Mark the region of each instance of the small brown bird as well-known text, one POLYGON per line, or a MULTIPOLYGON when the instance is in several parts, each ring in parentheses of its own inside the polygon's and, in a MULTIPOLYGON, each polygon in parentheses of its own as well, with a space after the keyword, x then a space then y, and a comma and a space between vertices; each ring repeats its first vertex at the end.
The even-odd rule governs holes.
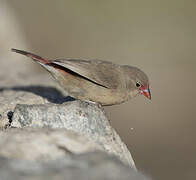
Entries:
POLYGON ((111 105, 118 104, 122 103, 139 94, 144 94, 147 98, 151 99, 151 96, 149 86, 149 81, 147 75, 142 71, 138 68, 126 65, 120 65, 114 64, 110 62, 101 60, 93 60, 71 59, 62 59, 52 60, 46 59, 31 53, 21 50, 16 49, 12 49, 12 51, 25 55, 31 58, 45 68, 56 80, 71 97, 85 101, 98 103, 102 105, 111 105))

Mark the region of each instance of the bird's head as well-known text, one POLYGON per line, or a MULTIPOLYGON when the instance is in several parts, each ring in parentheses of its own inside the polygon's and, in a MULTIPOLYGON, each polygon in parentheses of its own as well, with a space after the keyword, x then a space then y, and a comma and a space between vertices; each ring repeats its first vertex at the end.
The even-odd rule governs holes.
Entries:
POLYGON ((124 66, 127 79, 126 84, 127 82, 127 87, 130 93, 131 98, 132 97, 137 95, 138 94, 142 94, 148 98, 149 99, 151 99, 151 95, 149 85, 149 81, 147 75, 142 71, 138 68, 129 66, 124 66))

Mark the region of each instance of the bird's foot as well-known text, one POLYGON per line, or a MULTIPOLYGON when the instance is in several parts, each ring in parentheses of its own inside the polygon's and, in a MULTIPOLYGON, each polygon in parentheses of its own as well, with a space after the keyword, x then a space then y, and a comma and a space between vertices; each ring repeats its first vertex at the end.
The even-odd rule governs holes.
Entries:
POLYGON ((84 101, 90 104, 92 104, 98 106, 98 108, 102 109, 103 108, 101 104, 93 101, 88 100, 84 101))

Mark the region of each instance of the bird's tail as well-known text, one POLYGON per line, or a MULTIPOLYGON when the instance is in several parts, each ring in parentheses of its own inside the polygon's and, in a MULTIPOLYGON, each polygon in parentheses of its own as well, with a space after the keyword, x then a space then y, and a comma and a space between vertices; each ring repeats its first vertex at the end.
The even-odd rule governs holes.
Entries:
POLYGON ((52 61, 43 58, 39 56, 29 52, 25 51, 12 48, 11 51, 24 55, 31 58, 36 61, 37 61, 42 64, 50 64, 51 62, 52 61))

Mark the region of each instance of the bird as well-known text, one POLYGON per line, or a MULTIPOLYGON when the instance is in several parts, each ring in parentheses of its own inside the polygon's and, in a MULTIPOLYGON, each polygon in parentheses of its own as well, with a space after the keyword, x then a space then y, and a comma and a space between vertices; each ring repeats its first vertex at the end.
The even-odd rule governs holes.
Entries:
POLYGON ((89 102, 96 103, 103 106, 107 106, 111 105, 120 104, 140 94, 142 94, 151 100, 151 95, 149 85, 149 80, 147 75, 143 71, 136 67, 127 65, 121 65, 113 63, 109 61, 100 60, 94 59, 90 60, 80 59, 59 59, 51 60, 26 51, 12 48, 11 51, 24 55, 31 58, 38 63, 47 70, 66 92, 72 97, 79 100, 89 102))

